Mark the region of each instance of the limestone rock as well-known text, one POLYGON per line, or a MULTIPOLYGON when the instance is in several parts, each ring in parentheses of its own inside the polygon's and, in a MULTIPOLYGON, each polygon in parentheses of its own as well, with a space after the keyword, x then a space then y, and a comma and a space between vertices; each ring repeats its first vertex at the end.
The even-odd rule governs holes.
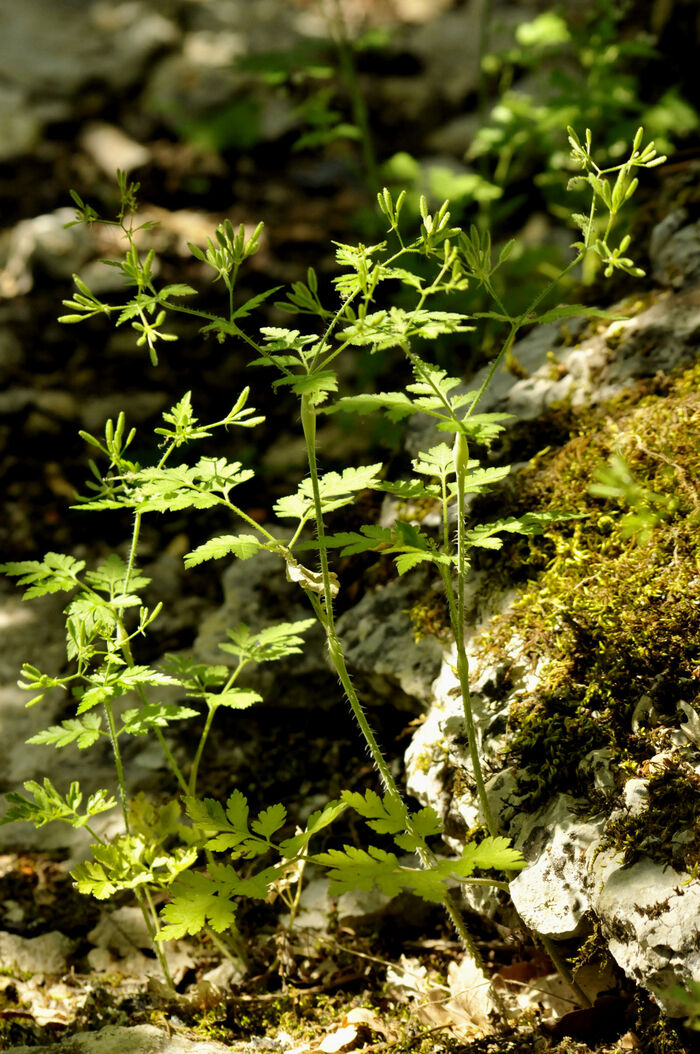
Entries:
POLYGON ((590 862, 601 841, 602 822, 579 823, 572 819, 571 807, 576 802, 568 796, 561 795, 547 808, 526 819, 515 841, 525 857, 533 862, 509 884, 515 908, 531 930, 562 941, 579 934, 584 916, 591 906, 588 894, 586 877, 590 862))
POLYGON ((432 682, 439 672, 442 659, 442 649, 435 637, 425 637, 416 643, 414 630, 407 611, 415 601, 418 594, 415 577, 407 576, 394 579, 384 586, 366 594, 357 605, 345 613, 338 621, 338 632, 343 644, 349 667, 370 689, 375 701, 389 698, 394 706, 409 706, 428 699, 432 682))
POLYGON ((592 870, 591 906, 601 921, 611 954, 627 975, 651 991, 667 1013, 681 1015, 685 1012, 669 990, 677 985, 682 986, 689 980, 700 981, 700 882, 688 882, 688 876, 644 857, 627 869, 612 852, 603 852, 595 860, 592 870))
POLYGON ((75 942, 56 930, 33 938, 25 938, 9 933, 0 933, 0 959, 4 968, 19 975, 26 973, 60 974, 68 970, 67 957, 75 946, 75 942))
POLYGON ((110 1026, 97 1031, 78 1033, 56 1043, 46 1045, 14 1047, 8 1054, 113 1054, 116 1050, 121 1054, 229 1054, 231 1048, 214 1040, 193 1040, 177 1034, 171 1030, 160 1029, 150 1025, 141 1025, 132 1027, 110 1026))

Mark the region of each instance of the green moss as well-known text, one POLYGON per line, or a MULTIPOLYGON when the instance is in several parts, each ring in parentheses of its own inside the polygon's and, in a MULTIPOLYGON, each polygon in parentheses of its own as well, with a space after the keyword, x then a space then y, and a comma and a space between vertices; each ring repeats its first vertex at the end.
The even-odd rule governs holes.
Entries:
POLYGON ((655 729, 631 733, 631 717, 642 695, 650 696, 657 714, 673 725, 679 699, 692 703, 698 694, 697 670, 700 664, 700 552, 698 548, 700 455, 700 365, 672 379, 655 379, 652 386, 625 393, 601 409, 578 414, 570 440, 560 450, 543 452, 518 479, 518 489, 508 507, 516 513, 533 508, 570 509, 583 514, 580 520, 561 522, 545 535, 511 549, 508 572, 529 576, 513 609, 495 621, 483 647, 501 656, 514 637, 522 641, 525 658, 534 665, 543 654, 549 658, 536 690, 520 697, 511 714, 513 759, 530 770, 525 786, 532 806, 560 790, 579 795, 590 793, 589 778, 576 773, 576 762, 591 750, 611 747, 615 763, 632 773, 658 750, 655 729), (588 493, 595 470, 616 451, 624 458, 640 495, 651 491, 656 502, 647 510, 639 497, 631 518, 629 500, 604 501, 588 493), (634 536, 637 519, 644 524, 647 542, 640 545, 641 528, 634 536))
POLYGON ((445 597, 441 594, 436 594, 426 601, 419 601, 406 611, 411 621, 416 642, 428 636, 433 636, 440 641, 449 641, 452 637, 452 630, 448 605, 445 597))
POLYGON ((634 1030, 641 1042, 641 1049, 652 1054, 689 1054, 689 1049, 682 1040, 676 1028, 668 1019, 661 1015, 658 1007, 652 1004, 646 994, 639 992, 634 999, 636 1014, 636 1020, 634 1030))
POLYGON ((700 775, 688 764, 677 758, 665 758, 663 762, 653 765, 648 782, 648 808, 641 813, 612 820, 607 826, 605 843, 623 851, 625 865, 631 865, 643 854, 665 864, 671 862, 676 869, 696 873, 700 863, 700 829, 696 821, 700 813, 700 775), (677 839, 678 832, 686 832, 687 838, 677 839))

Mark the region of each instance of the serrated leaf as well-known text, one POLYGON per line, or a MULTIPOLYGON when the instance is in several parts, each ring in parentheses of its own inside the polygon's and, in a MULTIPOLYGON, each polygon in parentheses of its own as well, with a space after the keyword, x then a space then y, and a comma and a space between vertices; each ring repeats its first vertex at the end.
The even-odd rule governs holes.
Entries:
POLYGON ((104 899, 121 890, 132 890, 145 885, 168 886, 195 863, 197 856, 197 849, 177 849, 171 853, 165 852, 157 842, 146 841, 143 837, 124 834, 110 844, 96 844, 92 846, 94 860, 88 860, 74 868, 71 874, 79 891, 104 899))
POLYGON ((77 576, 85 568, 85 561, 77 560, 71 556, 52 552, 48 552, 42 561, 23 561, 0 564, 0 572, 9 576, 18 577, 18 585, 29 585, 22 598, 29 599, 60 591, 70 591, 79 584, 77 576))
MULTIPOLYGON (((376 463, 371 465, 345 468, 341 473, 333 472, 326 473, 320 477, 319 484, 322 500, 348 494, 352 494, 365 489, 372 489, 378 482, 378 475, 382 468, 382 463, 376 463)), ((310 492, 310 481, 304 481, 302 487, 308 484, 308 488, 310 492)))
POLYGON ((304 644, 303 634, 315 624, 315 618, 310 618, 291 622, 275 624, 254 632, 244 623, 226 632, 230 642, 218 645, 222 650, 235 655, 239 658, 254 662, 277 661, 287 656, 300 653, 304 644))
POLYGON ((397 571, 400 577, 421 563, 426 562, 445 562, 444 558, 436 554, 425 551, 405 553, 396 556, 394 560, 397 571))
POLYGON ((383 392, 385 393, 367 394, 355 396, 345 396, 338 400, 327 412, 349 412, 364 415, 372 414, 379 410, 384 410, 391 421, 397 422, 416 412, 416 408, 412 400, 402 392, 383 392))
POLYGON ((201 545, 185 555, 184 559, 185 565, 188 569, 208 560, 222 558, 226 556, 233 555, 239 559, 244 560, 249 559, 261 548, 261 544, 257 537, 249 534, 245 535, 225 535, 216 537, 201 545))
POLYGON ((329 890, 331 897, 359 889, 366 892, 371 891, 375 885, 385 894, 393 897, 401 891, 403 884, 397 858, 394 854, 372 846, 367 851, 346 845, 342 850, 333 850, 310 857, 313 862, 328 868, 329 890))
POLYGON ((308 818, 305 828, 289 838, 280 841, 278 847, 281 857, 291 858, 301 855, 305 852, 311 838, 314 834, 330 825, 348 807, 343 801, 331 801, 321 810, 313 812, 308 818))
POLYGON ((584 514, 550 511, 536 513, 527 513, 520 517, 504 518, 485 525, 479 525, 466 531, 466 535, 470 544, 475 546, 495 549, 502 548, 502 541, 498 536, 502 533, 516 533, 526 535, 533 535, 540 534, 550 524, 567 520, 583 518, 584 514))
POLYGON ((451 861, 453 868, 453 873, 467 878, 475 869, 488 870, 518 870, 524 867, 526 863, 519 850, 515 849, 508 838, 499 836, 485 838, 479 843, 470 843, 465 846, 461 857, 456 861, 451 861))
MULTIPOLYGON (((380 485, 378 475, 382 468, 381 462, 372 465, 346 468, 342 473, 333 472, 325 473, 319 480, 319 487, 323 512, 329 512, 349 504, 354 500, 353 495, 360 490, 369 489, 378 489, 380 485)), ((278 500, 274 507, 275 514, 282 518, 290 517, 302 519, 308 516, 315 516, 315 512, 311 479, 307 477, 300 485, 296 494, 287 496, 278 500)))
POLYGON ((566 318, 578 317, 595 318, 610 320, 626 320, 628 316, 613 312, 606 311, 598 308, 577 304, 571 305, 561 305, 550 310, 535 318, 528 318, 528 322, 534 321, 538 324, 544 324, 554 322, 566 318))
POLYGON ((231 314, 231 320, 247 317, 253 311, 270 296, 279 291, 283 286, 272 287, 254 296, 248 300, 231 314))
POLYGON ((392 494, 405 500, 418 500, 423 498, 434 499, 440 497, 440 488, 434 484, 427 484, 419 480, 413 479, 390 482, 382 482, 380 489, 384 492, 392 494))
POLYGON ((158 936, 159 941, 178 939, 188 934, 194 935, 209 925, 215 932, 222 932, 234 925, 236 906, 225 886, 208 876, 196 872, 192 872, 180 877, 170 888, 171 902, 164 906, 160 917, 166 921, 161 927, 158 936))
POLYGON ((420 452, 418 458, 412 461, 414 471, 424 475, 441 477, 454 472, 453 455, 453 449, 444 442, 424 452, 420 452))
POLYGON ((369 826, 378 833, 393 834, 406 830, 407 811, 401 799, 395 795, 385 794, 382 799, 375 791, 368 789, 364 795, 357 792, 343 791, 341 796, 343 801, 364 818, 369 826))
MULTIPOLYGON (((205 693, 204 696, 207 705, 217 707, 222 706, 234 709, 246 709, 255 704, 262 701, 262 696, 253 690, 249 690, 233 687, 225 692, 217 693, 205 693)), ((225 645, 220 645, 220 647, 225 647, 225 645)))
POLYGON ((276 804, 265 809, 259 813, 257 818, 251 822, 250 826, 253 831, 260 836, 269 840, 274 833, 285 824, 287 810, 282 804, 276 804))
POLYGON ((27 740, 27 744, 51 745, 58 749, 75 742, 79 749, 86 749, 95 743, 99 739, 102 720, 100 714, 88 714, 82 719, 71 718, 38 733, 27 740))
POLYGON ((72 782, 64 799, 49 779, 45 778, 41 785, 35 781, 25 781, 24 788, 33 798, 24 797, 16 791, 6 795, 6 799, 11 806, 0 821, 0 825, 21 820, 30 822, 37 828, 54 821, 66 822, 77 828, 85 826, 89 821, 91 816, 109 810, 116 805, 115 799, 104 790, 100 790, 91 795, 82 814, 78 812, 83 796, 77 781, 72 782))
POLYGON ((110 664, 91 674, 86 680, 90 687, 80 697, 77 713, 79 715, 99 704, 111 699, 119 697, 130 691, 143 685, 166 686, 179 684, 176 679, 146 666, 136 665, 129 667, 115 667, 113 658, 110 664))
POLYGON ((234 829, 247 832, 248 830, 248 821, 249 809, 247 800, 240 790, 234 788, 226 803, 226 816, 229 823, 234 829))
POLYGON ((198 711, 178 704, 170 703, 146 703, 140 707, 125 711, 121 716, 124 732, 137 736, 145 735, 155 727, 166 727, 169 723, 198 716, 198 711))
POLYGON ((289 386, 297 396, 306 396, 313 406, 317 407, 326 401, 328 394, 337 390, 338 385, 336 373, 331 370, 319 371, 310 374, 300 373, 282 377, 273 382, 273 387, 289 386))
MULTIPOLYGON (((94 589, 105 592, 111 595, 122 594, 126 583, 127 566, 125 562, 118 554, 112 553, 107 558, 96 570, 87 571, 84 576, 85 581, 94 589)), ((132 568, 128 581, 128 589, 133 590, 139 590, 145 588, 152 580, 132 568)))
POLYGON ((178 511, 189 508, 208 508, 227 500, 230 490, 254 477, 252 470, 243 469, 239 462, 228 463, 225 458, 201 458, 195 466, 152 467, 125 474, 125 479, 130 489, 131 503, 141 512, 162 512, 178 511))
POLYGON ((175 284, 166 285, 159 291, 158 296, 163 299, 174 296, 175 297, 194 295, 198 292, 192 286, 182 283, 173 283, 175 284))
POLYGON ((431 806, 425 806, 410 816, 412 826, 421 837, 426 838, 441 834, 443 829, 443 825, 436 811, 431 806))

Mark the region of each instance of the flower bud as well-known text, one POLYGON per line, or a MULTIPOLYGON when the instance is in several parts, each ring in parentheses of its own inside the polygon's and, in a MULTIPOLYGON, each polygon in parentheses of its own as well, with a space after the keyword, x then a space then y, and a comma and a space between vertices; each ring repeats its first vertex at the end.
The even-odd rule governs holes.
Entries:
POLYGON ((468 470, 469 455, 468 444, 466 436, 461 432, 456 432, 453 450, 453 460, 455 471, 458 476, 464 476, 468 470))

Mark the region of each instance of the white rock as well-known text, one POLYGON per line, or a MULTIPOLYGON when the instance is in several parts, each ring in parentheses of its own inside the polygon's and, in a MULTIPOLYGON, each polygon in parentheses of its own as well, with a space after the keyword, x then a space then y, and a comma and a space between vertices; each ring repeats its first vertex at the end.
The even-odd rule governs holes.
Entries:
POLYGON ((110 1026, 97 1031, 78 1033, 54 1044, 29 1047, 25 1046, 12 1048, 12 1054, 115 1054, 162 1054, 166 1051, 170 1054, 230 1054, 230 1046, 211 1040, 193 1040, 172 1031, 149 1025, 141 1025, 132 1027, 110 1026))
POLYGON ((98 166, 111 178, 115 178, 117 169, 127 172, 134 168, 145 165, 150 157, 149 149, 126 135, 121 129, 103 122, 91 122, 81 131, 80 142, 83 148, 91 155, 98 166))
POLYGON ((690 980, 700 983, 700 881, 688 882, 688 876, 645 857, 629 867, 622 867, 621 858, 610 851, 603 851, 592 864, 591 906, 601 920, 604 932, 609 937, 609 950, 624 972, 642 986, 652 991, 660 1005, 671 1015, 684 1013, 669 991, 675 985, 683 986, 690 980))
POLYGON ((634 817, 638 816, 646 810, 648 806, 648 780, 640 778, 632 778, 626 782, 623 791, 623 798, 628 817, 634 817))
POLYGON ((420 594, 415 575, 393 579, 386 585, 366 594, 356 606, 344 613, 337 623, 338 630, 349 666, 367 681, 378 700, 390 698, 393 705, 406 707, 411 700, 426 701, 430 696, 432 683, 440 670, 443 654, 443 648, 434 637, 425 637, 416 643, 413 626, 407 610, 420 594))
POLYGON ((532 863, 509 884, 514 905, 524 922, 534 931, 556 939, 567 939, 579 934, 584 914, 591 906, 586 886, 586 877, 590 862, 599 844, 604 822, 575 823, 571 818, 572 797, 561 795, 544 810, 526 819, 516 839, 516 845, 532 863))
POLYGON ((34 938, 24 938, 13 934, 0 932, 0 961, 5 969, 22 973, 62 974, 67 970, 67 957, 75 946, 76 943, 57 930, 34 938))

